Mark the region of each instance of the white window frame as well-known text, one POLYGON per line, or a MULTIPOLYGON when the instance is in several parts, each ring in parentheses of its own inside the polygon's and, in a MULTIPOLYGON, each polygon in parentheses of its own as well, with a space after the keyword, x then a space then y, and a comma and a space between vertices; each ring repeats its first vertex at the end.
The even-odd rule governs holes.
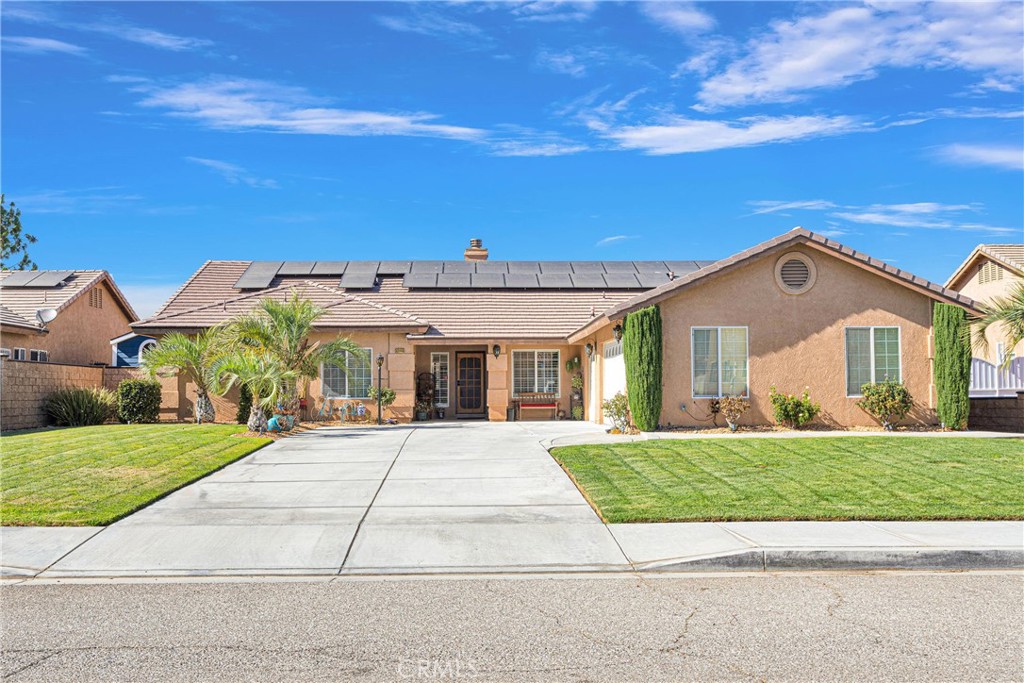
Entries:
POLYGON ((0 348, 0 358, 8 358, 8 360, 11 356, 11 350, 8 348, 0 348))
POLYGON ((14 347, 11 358, 14 360, 25 361, 27 358, 27 352, 25 348, 19 347, 14 347))
POLYGON ((561 399, 561 354, 559 349, 516 349, 512 351, 511 366, 511 376, 513 392, 513 398, 518 398, 521 394, 515 391, 515 354, 532 354, 534 357, 534 391, 525 393, 553 393, 557 398, 561 399), (554 353, 556 357, 555 364, 557 369, 556 378, 556 390, 553 392, 541 391, 538 388, 540 384, 539 379, 538 366, 536 356, 539 353, 554 353))
POLYGON ((29 349, 29 360, 32 362, 48 362, 48 351, 39 349, 29 349), (33 359, 33 353, 36 356, 33 359))
POLYGON ((875 329, 897 329, 897 354, 899 377, 899 381, 903 383, 902 358, 902 330, 900 325, 879 325, 877 326, 848 326, 844 328, 844 369, 843 380, 847 398, 863 398, 861 393, 849 393, 849 373, 848 336, 847 331, 855 329, 864 330, 869 330, 870 370, 871 383, 876 382, 875 335, 875 329))
MULTIPOLYGON (((345 395, 329 395, 334 393, 324 380, 324 368, 325 364, 321 363, 320 370, 321 394, 328 399, 359 400, 369 400, 369 396, 354 396, 349 394, 349 384, 348 367, 343 375, 345 379, 345 395)), ((372 368, 373 370, 373 349, 369 347, 361 347, 366 354, 367 362, 370 368, 371 378, 369 389, 373 387, 372 368)), ((350 353, 346 358, 346 364, 354 356, 350 353)), ((368 388, 367 394, 370 393, 368 388)))
MULTIPOLYGON (((435 371, 435 356, 439 359, 443 357, 447 375, 444 386, 444 391, 446 400, 442 401, 438 400, 435 405, 441 408, 448 408, 450 400, 451 369, 450 358, 450 353, 446 351, 441 352, 430 352, 430 363, 431 373, 435 375, 435 383, 437 380, 437 374, 435 371)), ((435 384, 435 395, 437 397, 440 385, 435 384)))
POLYGON ((741 395, 748 398, 750 394, 750 365, 749 326, 732 326, 728 325, 722 326, 706 325, 704 326, 691 326, 689 339, 690 349, 691 389, 691 398, 697 399, 722 398, 722 338, 721 330, 726 329, 742 329, 745 335, 746 357, 746 383, 745 392, 741 395), (696 377, 694 364, 695 356, 694 330, 716 330, 718 375, 717 395, 699 395, 695 393, 696 377))
POLYGON ((156 340, 150 339, 141 343, 136 353, 136 366, 141 366, 142 362, 142 357, 144 350, 151 347, 155 347, 157 344, 156 340))

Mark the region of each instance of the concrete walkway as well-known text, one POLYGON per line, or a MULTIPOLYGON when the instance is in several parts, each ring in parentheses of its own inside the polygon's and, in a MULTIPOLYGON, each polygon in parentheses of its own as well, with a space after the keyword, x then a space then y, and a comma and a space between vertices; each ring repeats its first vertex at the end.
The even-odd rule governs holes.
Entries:
POLYGON ((584 423, 501 423, 469 422, 383 428, 324 428, 281 440, 107 528, 2 528, 0 556, 5 576, 52 578, 134 576, 402 574, 406 573, 741 570, 892 567, 951 568, 1024 566, 1024 522, 806 522, 646 524, 604 525, 541 443, 564 438, 601 438, 601 428, 584 423))

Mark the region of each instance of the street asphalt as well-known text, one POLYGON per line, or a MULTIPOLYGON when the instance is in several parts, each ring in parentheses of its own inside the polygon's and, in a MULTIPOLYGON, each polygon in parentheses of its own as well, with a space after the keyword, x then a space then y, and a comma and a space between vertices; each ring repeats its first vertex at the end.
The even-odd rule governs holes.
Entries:
POLYGON ((71 584, 30 582, 1 588, 3 676, 9 681, 215 681, 638 681, 1024 681, 1024 577, 1019 573, 945 573, 857 574, 835 573, 700 576, 606 575, 602 577, 423 578, 403 579, 338 577, 286 582, 175 582, 71 584))

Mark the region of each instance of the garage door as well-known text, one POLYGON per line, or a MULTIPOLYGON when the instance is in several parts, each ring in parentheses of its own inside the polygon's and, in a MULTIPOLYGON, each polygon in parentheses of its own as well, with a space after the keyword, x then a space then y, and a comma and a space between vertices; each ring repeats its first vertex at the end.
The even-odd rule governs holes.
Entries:
POLYGON ((608 342, 603 347, 602 399, 606 400, 611 398, 617 393, 626 391, 626 379, 624 358, 621 342, 608 342))

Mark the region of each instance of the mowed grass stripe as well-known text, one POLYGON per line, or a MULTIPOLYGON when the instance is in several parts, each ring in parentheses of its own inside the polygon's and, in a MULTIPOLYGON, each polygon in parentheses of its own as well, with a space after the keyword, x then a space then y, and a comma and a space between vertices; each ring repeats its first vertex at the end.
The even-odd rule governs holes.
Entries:
POLYGON ((877 436, 873 437, 774 438, 669 440, 556 448, 551 453, 573 476, 608 522, 758 520, 837 520, 1024 519, 1024 439, 877 436))

